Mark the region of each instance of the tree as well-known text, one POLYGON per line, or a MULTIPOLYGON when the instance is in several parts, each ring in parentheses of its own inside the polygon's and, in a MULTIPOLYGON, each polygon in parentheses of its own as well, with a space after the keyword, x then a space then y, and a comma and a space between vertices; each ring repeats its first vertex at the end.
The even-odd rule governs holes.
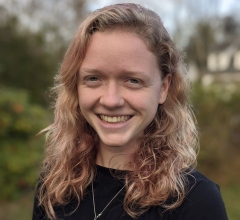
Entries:
POLYGON ((192 62, 196 65, 199 71, 200 78, 203 73, 204 73, 206 69, 207 59, 209 52, 216 43, 215 30, 213 25, 209 22, 199 22, 196 26, 195 30, 191 37, 190 36, 189 42, 185 50, 187 54, 187 59, 192 62))
POLYGON ((27 30, 23 31, 19 31, 19 24, 17 18, 11 15, 6 21, 0 24, 0 46, 1 50, 0 57, 0 74, 1 84, 10 87, 20 88, 24 88, 30 95, 30 99, 32 102, 44 104, 48 103, 48 96, 46 93, 47 88, 53 84, 53 77, 57 70, 57 60, 55 56, 46 50, 46 43, 44 39, 43 33, 32 33, 27 30))
POLYGON ((238 35, 239 38, 240 32, 240 21, 237 21, 237 19, 231 15, 224 17, 223 19, 222 26, 221 24, 223 35, 223 41, 230 42, 234 40, 238 35))

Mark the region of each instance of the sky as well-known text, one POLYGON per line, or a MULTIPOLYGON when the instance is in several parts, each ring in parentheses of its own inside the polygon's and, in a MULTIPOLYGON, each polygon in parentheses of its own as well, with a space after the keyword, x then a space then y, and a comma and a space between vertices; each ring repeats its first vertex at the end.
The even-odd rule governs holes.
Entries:
MULTIPOLYGON (((208 14, 215 13, 219 16, 223 16, 231 14, 238 16, 240 21, 240 0, 87 0, 87 6, 89 11, 92 11, 96 9, 110 4, 128 2, 137 3, 142 5, 155 11, 159 14, 163 21, 166 27, 170 34, 174 33, 177 27, 191 19, 192 20, 198 16, 198 15, 203 17, 208 14), (190 3, 193 12, 193 16, 191 16, 182 3, 186 3, 190 3)), ((17 8, 15 8, 17 16, 19 17, 22 22, 32 29, 38 29, 38 24, 41 23, 41 19, 45 19, 47 22, 51 22, 52 19, 56 19, 50 14, 45 15, 41 15, 41 11, 38 11, 38 14, 34 14, 28 17, 17 8), (35 23, 32 21, 37 21, 35 23)), ((68 11, 63 5, 61 9, 57 21, 61 24, 65 25, 65 29, 66 35, 70 31, 66 28, 66 24, 70 29, 71 22, 68 21, 64 24, 64 20, 68 11), (61 16, 63 11, 65 16, 61 16)), ((9 4, 12 2, 17 2, 24 5, 34 0, 0 0, 0 4, 10 8, 10 10, 14 10, 10 7, 15 6, 15 4, 9 4)), ((61 1, 55 6, 55 1, 51 0, 46 0, 49 6, 50 7, 61 7, 60 3, 65 1, 61 1)), ((188 24, 185 25, 188 26, 188 24)))
POLYGON ((186 2, 194 4, 194 14, 200 13, 204 13, 204 10, 208 10, 210 14, 211 13, 216 13, 217 16, 225 16, 233 13, 239 16, 240 21, 240 16, 238 12, 240 9, 240 0, 174 0, 176 1, 170 0, 127 0, 89 0, 89 10, 92 11, 98 8, 100 8, 110 4, 119 3, 131 2, 132 3, 137 3, 149 8, 157 12, 163 20, 165 25, 170 32, 174 32, 174 25, 176 25, 176 21, 174 21, 173 17, 175 13, 181 13, 181 17, 184 19, 188 18, 189 14, 181 7, 181 2, 186 2), (180 2, 177 4, 173 3, 175 2, 180 2), (216 2, 214 5, 214 1, 216 2))
MULTIPOLYGON (((172 1, 168 0, 149 0, 151 1, 143 0, 126 0, 128 1, 122 0, 96 0, 92 3, 94 4, 91 4, 92 10, 94 10, 103 6, 115 3, 121 3, 126 2, 137 3, 141 4, 145 6, 149 6, 149 8, 153 9, 154 5, 163 3, 164 1, 164 6, 167 7, 166 10, 170 10, 174 8, 173 7, 172 1)), ((224 15, 229 13, 230 12, 234 9, 240 9, 240 1, 238 0, 220 0, 219 3, 219 12, 224 15)), ((202 1, 213 1, 211 0, 188 0, 189 2, 194 1, 198 4, 202 1)), ((181 2, 181 0, 178 1, 181 2)))

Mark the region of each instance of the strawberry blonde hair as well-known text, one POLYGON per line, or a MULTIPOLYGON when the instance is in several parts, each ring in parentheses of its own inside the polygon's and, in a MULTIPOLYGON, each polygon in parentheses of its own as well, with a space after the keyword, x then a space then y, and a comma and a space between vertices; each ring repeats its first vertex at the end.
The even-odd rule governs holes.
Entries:
POLYGON ((54 205, 63 205, 68 203, 72 197, 77 198, 79 206, 87 188, 93 180, 95 172, 95 162, 99 137, 82 115, 79 107, 77 90, 78 82, 78 71, 85 54, 91 36, 96 32, 112 31, 121 29, 134 34, 142 39, 157 58, 160 70, 163 78, 169 74, 173 75, 165 104, 159 105, 155 118, 146 128, 143 136, 139 142, 140 147, 134 156, 133 165, 133 171, 128 173, 125 179, 126 185, 126 192, 123 204, 126 212, 132 217, 136 217, 146 211, 152 206, 161 206, 166 209, 173 209, 181 204, 187 192, 187 174, 195 167, 198 147, 198 139, 194 116, 188 102, 189 84, 186 78, 186 71, 184 67, 182 57, 175 47, 159 16, 154 12, 136 4, 116 4, 97 10, 89 15, 81 25, 75 37, 68 48, 60 69, 59 73, 56 77, 54 90, 56 95, 55 110, 55 118, 53 124, 42 131, 47 131, 45 157, 43 163, 42 172, 39 183, 38 192, 39 205, 43 206, 50 220, 55 218, 54 205))

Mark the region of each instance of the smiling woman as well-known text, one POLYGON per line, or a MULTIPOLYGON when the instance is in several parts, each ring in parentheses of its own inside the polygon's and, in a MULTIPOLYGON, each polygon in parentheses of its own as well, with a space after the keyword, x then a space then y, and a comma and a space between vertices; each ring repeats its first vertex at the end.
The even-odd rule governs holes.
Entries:
POLYGON ((137 140, 144 134, 144 130, 152 121, 156 113, 159 104, 163 104, 167 96, 167 93, 171 78, 171 74, 169 74, 162 80, 162 74, 159 69, 156 57, 147 47, 144 41, 135 35, 127 31, 117 29, 112 31, 95 33, 92 37, 89 43, 83 60, 80 66, 79 82, 78 89, 79 104, 82 115, 97 133, 100 139, 98 145, 98 152, 96 160, 97 164, 102 166, 120 169, 131 169, 131 165, 126 167, 131 158, 138 147, 137 140), (112 154, 108 154, 109 148, 119 146, 118 153, 126 154, 124 158, 120 157, 120 162, 112 149, 112 154), (95 71, 87 72, 91 67, 95 71))
POLYGON ((227 218, 223 202, 217 185, 194 169, 196 162, 196 157, 198 146, 198 139, 193 115, 188 103, 188 93, 189 87, 180 54, 175 47, 157 14, 136 4, 119 4, 106 7, 98 10, 89 15, 80 27, 64 58, 56 83, 56 90, 57 96, 54 123, 43 131, 47 131, 46 154, 36 193, 33 214, 33 220, 42 219, 112 219, 126 219, 198 220, 202 219, 217 220, 226 220, 227 218))

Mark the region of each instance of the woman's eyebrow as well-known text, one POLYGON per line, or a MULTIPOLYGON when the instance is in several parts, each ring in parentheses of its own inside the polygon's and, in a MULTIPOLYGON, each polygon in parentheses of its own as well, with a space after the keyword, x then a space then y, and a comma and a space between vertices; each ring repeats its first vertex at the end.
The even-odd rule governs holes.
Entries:
POLYGON ((79 72, 80 74, 89 73, 93 74, 102 73, 102 71, 96 69, 86 68, 80 68, 79 72))
MULTIPOLYGON (((142 71, 136 71, 126 70, 122 70, 121 72, 121 76, 125 76, 130 75, 135 77, 140 76, 146 79, 149 79, 149 75, 146 73, 142 71)), ((82 74, 107 74, 102 71, 97 69, 87 68, 83 68, 79 70, 79 73, 82 74)))

